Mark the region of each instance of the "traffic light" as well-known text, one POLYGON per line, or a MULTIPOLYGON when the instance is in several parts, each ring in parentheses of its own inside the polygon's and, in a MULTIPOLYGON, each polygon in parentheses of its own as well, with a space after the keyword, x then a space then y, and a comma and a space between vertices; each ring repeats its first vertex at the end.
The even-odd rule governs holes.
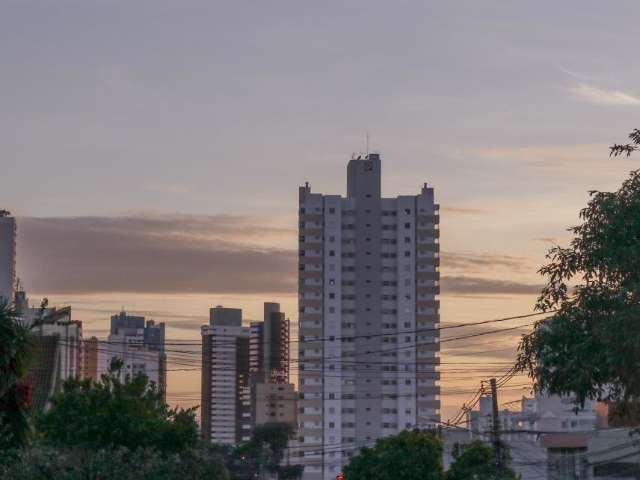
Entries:
POLYGON ((343 473, 339 473, 336 477, 336 480, 344 480, 345 478, 343 473))

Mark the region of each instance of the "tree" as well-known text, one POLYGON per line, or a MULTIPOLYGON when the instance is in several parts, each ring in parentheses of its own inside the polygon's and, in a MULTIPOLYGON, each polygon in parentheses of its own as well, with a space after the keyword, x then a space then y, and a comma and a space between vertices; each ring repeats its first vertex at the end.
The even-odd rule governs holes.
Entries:
POLYGON ((104 448, 125 447, 132 451, 141 448, 153 449, 165 454, 185 451, 198 445, 199 438, 194 409, 169 409, 155 385, 150 383, 145 375, 140 374, 120 380, 121 362, 113 362, 109 373, 102 376, 100 381, 69 379, 63 385, 62 392, 51 399, 51 407, 38 421, 37 426, 45 444, 58 448, 77 447, 97 451, 104 448))
POLYGON ((240 476, 250 478, 261 475, 265 470, 278 475, 281 480, 299 478, 303 472, 300 466, 294 466, 282 465, 286 448, 294 433, 293 427, 286 423, 273 422, 256 426, 253 430, 251 440, 237 448, 235 454, 237 470, 240 476))
POLYGON ((31 335, 31 328, 23 323, 14 310, 5 302, 0 302, 0 449, 14 448, 22 446, 27 442, 30 430, 31 388, 29 384, 23 380, 27 370, 29 359, 29 350, 31 335))
POLYGON ((0 468, 0 479, 13 480, 76 480, 80 478, 90 480, 180 480, 184 479, 205 480, 229 480, 228 472, 221 461, 215 456, 209 455, 207 451, 202 449, 184 451, 179 454, 162 455, 155 450, 139 449, 133 451, 120 447, 89 452, 81 449, 64 449, 41 447, 26 449, 19 452, 16 460, 0 468))
MULTIPOLYGON (((580 212, 581 224, 568 230, 574 235, 568 247, 555 246, 546 256, 551 261, 540 269, 540 273, 548 278, 548 282, 540 294, 536 309, 550 314, 547 319, 537 322, 532 333, 523 337, 519 347, 517 366, 521 371, 526 371, 534 381, 536 389, 556 394, 574 394, 579 404, 588 399, 596 399, 629 401, 640 397, 640 376, 637 369, 640 363, 640 246, 640 171, 633 171, 617 192, 592 191, 587 207, 580 212)), ((611 146, 611 155, 630 154, 640 146, 640 131, 636 130, 630 136, 632 144, 611 146)))
POLYGON ((445 480, 516 480, 518 477, 512 469, 508 467, 510 458, 506 448, 502 449, 503 455, 502 462, 505 467, 499 472, 496 465, 494 453, 494 449, 489 445, 481 441, 477 440, 465 445, 456 445, 453 453, 454 461, 445 476, 445 480))
POLYGON ((353 458, 345 469, 344 474, 346 480, 412 480, 416 479, 427 480, 443 480, 443 469, 441 461, 442 453, 442 442, 431 433, 415 431, 404 431, 397 435, 377 440, 373 448, 365 447, 353 458))

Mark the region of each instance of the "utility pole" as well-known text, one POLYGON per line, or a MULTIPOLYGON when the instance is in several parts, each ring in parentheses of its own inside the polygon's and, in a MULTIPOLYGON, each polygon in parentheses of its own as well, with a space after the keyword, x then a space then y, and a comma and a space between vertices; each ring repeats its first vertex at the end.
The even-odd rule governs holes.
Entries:
POLYGON ((492 435, 492 441, 494 449, 496 468, 499 476, 502 473, 502 457, 500 435, 500 429, 499 412, 497 394, 497 386, 495 378, 491 378, 490 382, 492 398, 492 410, 493 414, 492 435))

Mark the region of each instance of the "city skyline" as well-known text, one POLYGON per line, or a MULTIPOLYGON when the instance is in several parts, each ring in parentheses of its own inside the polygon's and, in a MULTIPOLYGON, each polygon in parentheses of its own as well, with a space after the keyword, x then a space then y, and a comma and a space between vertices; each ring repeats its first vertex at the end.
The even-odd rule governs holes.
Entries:
MULTIPOLYGON (((464 2, 456 6, 405 2, 393 8, 383 1, 307 6, 282 2, 274 6, 183 3, 183 10, 164 2, 148 22, 146 5, 7 5, 0 20, 0 50, 8 66, 0 80, 0 89, 9 93, 0 116, 3 146, 0 206, 16 214, 18 225, 18 272, 32 298, 48 295, 53 305, 73 305, 75 316, 83 321, 86 335, 106 336, 108 315, 122 308, 167 323, 167 338, 195 339, 211 305, 221 304, 243 308, 248 319, 260 318, 263 298, 281 303, 284 311, 297 312, 296 186, 309 180, 316 191, 344 193, 343 168, 353 152, 365 151, 368 131, 371 149, 386 158, 383 194, 411 194, 426 180, 437 188, 441 207, 442 275, 441 315, 445 325, 530 313, 542 280, 536 273, 550 245, 564 242, 591 189, 612 190, 635 165, 632 160, 608 158, 608 145, 624 140, 640 109, 640 67, 625 59, 634 58, 636 2, 620 2, 615 31, 607 23, 610 5, 547 2, 507 6, 500 2, 464 2), (236 32, 237 24, 253 32, 250 37, 236 32)), ((487 362, 512 360, 519 330, 498 337, 443 345, 443 358, 463 362, 465 351, 502 350, 486 357, 487 362)), ((477 387, 479 377, 465 382, 457 372, 443 378, 444 419, 467 397, 446 392, 477 387)), ((199 374, 169 372, 169 401, 194 404, 183 399, 199 385, 199 374)))

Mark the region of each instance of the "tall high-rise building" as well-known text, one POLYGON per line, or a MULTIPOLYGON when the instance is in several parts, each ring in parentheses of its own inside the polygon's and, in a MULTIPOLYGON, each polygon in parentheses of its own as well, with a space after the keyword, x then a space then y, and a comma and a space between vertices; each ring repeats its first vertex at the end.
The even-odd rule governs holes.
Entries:
POLYGON ((251 322, 250 329, 250 367, 253 379, 256 381, 276 383, 289 383, 289 376, 290 350, 289 344, 290 340, 289 322, 284 313, 280 311, 280 304, 271 302, 265 302, 263 320, 251 322))
POLYGON ((201 427, 201 432, 204 438, 213 443, 220 443, 233 445, 249 440, 251 432, 251 410, 249 356, 249 345, 250 329, 242 324, 242 310, 218 306, 210 310, 210 324, 201 327, 202 343, 201 427))
POLYGON ((438 370, 439 337, 436 329, 439 325, 439 207, 434 201, 434 191, 425 184, 418 195, 387 198, 381 197, 381 160, 379 154, 368 154, 352 158, 347 167, 347 196, 314 194, 308 184, 299 188, 299 371, 301 464, 305 466, 304 480, 334 479, 358 448, 372 445, 376 439, 413 428, 429 428, 438 424, 440 417, 438 370))
POLYGON ((6 210, 0 210, 0 302, 12 303, 14 299, 14 293, 16 277, 16 225, 15 218, 11 216, 6 210))
POLYGON ((130 315, 124 311, 111 316, 110 332, 107 342, 102 342, 98 349, 98 369, 100 374, 107 370, 113 357, 121 359, 124 363, 122 373, 133 375, 140 373, 145 374, 151 382, 155 383, 161 392, 166 396, 166 367, 167 359, 165 351, 165 323, 157 323, 153 320, 145 321, 145 317, 130 315))

